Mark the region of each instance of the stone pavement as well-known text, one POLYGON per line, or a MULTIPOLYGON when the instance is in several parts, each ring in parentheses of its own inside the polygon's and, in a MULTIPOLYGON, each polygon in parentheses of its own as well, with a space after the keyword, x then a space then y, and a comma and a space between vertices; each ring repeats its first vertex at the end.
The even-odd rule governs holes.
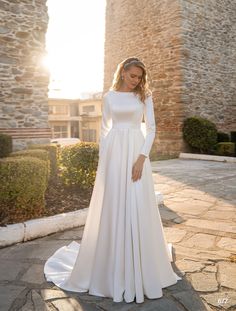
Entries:
POLYGON ((96 297, 85 293, 80 294, 62 291, 52 284, 45 281, 43 273, 43 266, 47 258, 58 248, 69 243, 73 240, 80 241, 83 233, 83 227, 55 234, 28 242, 0 249, 0 311, 15 310, 28 311, 32 310, 87 311, 99 310, 130 311, 138 310, 149 311, 188 311, 223 310, 236 310, 236 264, 235 260, 236 250, 236 165, 232 163, 213 162, 209 161, 172 159, 168 160, 153 162, 153 177, 156 189, 164 195, 164 205, 159 206, 167 241, 173 243, 173 268, 183 279, 176 284, 164 289, 162 298, 152 300, 145 298, 145 302, 141 304, 131 303, 114 303, 111 298, 96 297))

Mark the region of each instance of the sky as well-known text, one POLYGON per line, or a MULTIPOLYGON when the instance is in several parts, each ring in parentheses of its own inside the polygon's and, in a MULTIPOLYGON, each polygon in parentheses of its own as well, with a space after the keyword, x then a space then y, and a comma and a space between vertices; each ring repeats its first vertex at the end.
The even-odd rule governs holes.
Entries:
POLYGON ((46 42, 47 56, 44 60, 44 65, 49 68, 51 78, 49 88, 49 97, 76 98, 83 98, 85 93, 92 92, 102 92, 103 88, 104 52, 105 28, 105 10, 106 0, 47 0, 49 18, 49 22, 46 37, 46 42))

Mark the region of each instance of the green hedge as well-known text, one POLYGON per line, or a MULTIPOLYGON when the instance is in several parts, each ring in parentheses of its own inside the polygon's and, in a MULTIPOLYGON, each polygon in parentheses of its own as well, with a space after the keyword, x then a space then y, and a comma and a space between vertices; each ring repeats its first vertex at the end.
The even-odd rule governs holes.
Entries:
POLYGON ((69 146, 65 146, 65 147, 61 149, 60 158, 61 176, 65 184, 70 185, 79 185, 80 187, 85 189, 93 186, 95 180, 98 161, 99 148, 97 143, 82 142, 77 144, 69 146))
POLYGON ((7 157, 3 159, 0 159, 0 215, 3 220, 6 216, 9 222, 14 222, 15 218, 17 221, 30 219, 41 215, 45 205, 44 195, 47 188, 47 178, 48 170, 46 161, 29 156, 23 157, 7 157))
POLYGON ((201 153, 210 153, 214 146, 217 142, 217 129, 214 123, 204 118, 198 116, 194 116, 188 118, 184 120, 183 129, 183 137, 187 143, 201 153))
POLYGON ((236 131, 231 131, 230 134, 230 141, 236 143, 236 131))
POLYGON ((25 149, 27 150, 22 150, 14 152, 13 152, 8 156, 12 157, 16 157, 23 156, 23 157, 27 156, 34 157, 38 158, 47 162, 48 172, 47 180, 48 179, 49 179, 51 172, 51 167, 50 162, 49 155, 48 151, 41 149, 25 149))
POLYGON ((217 142, 229 142, 230 140, 230 136, 229 134, 224 132, 218 131, 217 134, 217 142))
POLYGON ((0 158, 2 158, 6 157, 12 152, 13 146, 12 137, 10 135, 6 134, 0 133, 0 158))
POLYGON ((53 144, 30 144, 29 146, 28 144, 28 149, 41 149, 45 150, 49 152, 50 168, 50 174, 51 178, 56 177, 58 172, 58 158, 59 154, 58 153, 58 149, 57 145, 53 144))
POLYGON ((231 142, 219 142, 221 143, 217 143, 214 148, 216 156, 217 155, 234 156, 235 154, 235 143, 231 142))

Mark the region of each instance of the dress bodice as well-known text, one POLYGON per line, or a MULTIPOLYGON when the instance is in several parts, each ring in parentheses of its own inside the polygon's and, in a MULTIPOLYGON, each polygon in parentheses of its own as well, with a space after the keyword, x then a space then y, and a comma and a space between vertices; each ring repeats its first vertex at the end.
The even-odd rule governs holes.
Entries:
POLYGON ((112 125, 112 127, 117 128, 123 128, 121 127, 128 128, 140 128, 142 120, 143 115, 144 105, 136 95, 136 94, 132 92, 128 92, 110 91, 108 94, 108 99, 110 110, 112 125))
POLYGON ((100 150, 102 149, 105 142, 105 139, 109 131, 113 129, 141 129, 142 118, 144 117, 146 129, 146 134, 145 141, 141 150, 139 152, 147 157, 148 156, 154 140, 156 131, 156 128, 154 112, 152 96, 147 96, 143 104, 139 98, 134 92, 123 92, 111 90, 104 94, 103 98, 102 115, 101 131, 100 140, 100 150))

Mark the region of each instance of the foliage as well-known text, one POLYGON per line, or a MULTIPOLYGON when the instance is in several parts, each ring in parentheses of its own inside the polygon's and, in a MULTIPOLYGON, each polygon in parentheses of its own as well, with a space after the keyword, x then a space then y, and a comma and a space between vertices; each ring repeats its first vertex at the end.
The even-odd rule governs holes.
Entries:
POLYGON ((62 148, 60 154, 61 176, 65 184, 70 184, 68 185, 76 184, 85 189, 93 186, 94 184, 98 162, 98 157, 99 153, 98 144, 89 142, 80 142, 80 143, 62 148))
POLYGON ((8 218, 11 219, 17 218, 18 222, 21 216, 24 220, 39 216, 42 212, 45 206, 44 195, 47 188, 47 182, 48 170, 46 161, 34 157, 26 156, 20 156, 18 157, 7 157, 3 159, 0 159, 0 216, 2 219, 7 213, 8 218))
POLYGON ((0 133, 0 158, 2 158, 6 157, 12 152, 13 144, 12 140, 12 136, 11 136, 7 134, 0 133))
POLYGON ((202 153, 210 153, 213 147, 217 142, 217 129, 214 123, 204 118, 198 116, 194 116, 188 118, 184 120, 183 129, 183 137, 188 144, 202 153))
POLYGON ((58 161, 59 153, 57 145, 53 144, 30 144, 29 146, 28 144, 28 149, 41 149, 45 150, 49 152, 50 168, 50 177, 53 178, 57 176, 58 170, 58 161))

